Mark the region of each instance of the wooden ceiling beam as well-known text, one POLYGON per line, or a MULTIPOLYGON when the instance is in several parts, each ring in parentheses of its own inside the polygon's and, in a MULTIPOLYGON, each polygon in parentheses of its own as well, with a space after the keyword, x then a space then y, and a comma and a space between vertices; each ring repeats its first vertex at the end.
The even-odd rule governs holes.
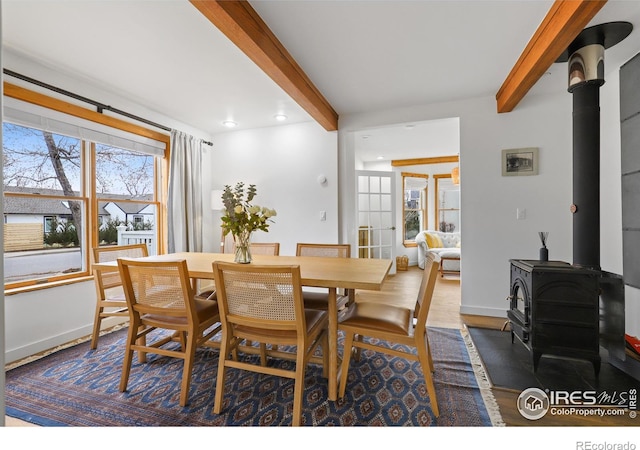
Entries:
POLYGON ((496 95, 498 113, 511 112, 526 94, 547 70, 551 66, 595 16, 608 0, 556 0, 524 50, 496 95))
POLYGON ((395 167, 416 165, 435 164, 444 163, 459 162, 459 155, 452 155, 450 156, 442 156, 432 157, 418 158, 399 160, 391 160, 391 166, 395 167))
POLYGON ((335 131, 338 127, 338 115, 332 107, 257 13, 246 0, 189 0, 193 5, 213 24, 235 44, 274 81, 322 126, 328 131, 335 131))

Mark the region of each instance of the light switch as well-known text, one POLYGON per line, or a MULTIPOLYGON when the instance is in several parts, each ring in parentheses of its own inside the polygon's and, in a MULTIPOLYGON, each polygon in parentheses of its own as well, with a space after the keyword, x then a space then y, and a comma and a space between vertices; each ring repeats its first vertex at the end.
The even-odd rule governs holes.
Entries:
POLYGON ((524 208, 517 208, 517 220, 522 220, 526 219, 526 209, 524 208))
POLYGON ((320 211, 320 221, 326 221, 326 211, 320 211))

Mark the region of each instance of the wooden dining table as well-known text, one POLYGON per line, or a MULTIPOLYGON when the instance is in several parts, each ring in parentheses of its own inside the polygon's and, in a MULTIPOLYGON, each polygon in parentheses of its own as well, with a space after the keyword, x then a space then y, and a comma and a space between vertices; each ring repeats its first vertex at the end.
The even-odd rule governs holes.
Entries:
MULTIPOLYGON (((296 265, 300 266, 302 285, 307 287, 322 288, 327 288, 329 293, 328 312, 329 360, 328 398, 333 401, 337 400, 339 372, 338 325, 337 289, 349 290, 352 294, 356 289, 369 290, 381 290, 393 262, 387 259, 337 258, 332 257, 278 256, 257 254, 252 256, 252 264, 265 265, 296 265)), ((186 261, 190 277, 195 280, 201 279, 214 280, 212 265, 214 261, 233 262, 234 254, 187 252, 177 252, 168 254, 144 257, 139 259, 149 261, 168 261, 184 259, 186 261)), ((109 271, 118 270, 116 261, 100 263, 94 263, 92 267, 94 271, 109 271)))

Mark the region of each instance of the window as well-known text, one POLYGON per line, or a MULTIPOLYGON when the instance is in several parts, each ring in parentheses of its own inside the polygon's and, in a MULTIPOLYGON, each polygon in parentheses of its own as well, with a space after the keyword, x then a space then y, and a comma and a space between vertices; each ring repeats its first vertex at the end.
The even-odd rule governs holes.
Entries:
MULTIPOLYGON (((168 137, 148 147, 150 130, 145 131, 146 137, 140 136, 143 145, 136 144, 136 133, 96 124, 86 128, 87 120, 60 113, 10 98, 3 123, 5 236, 4 249, 5 289, 21 287, 87 276, 90 272, 90 248, 102 245, 121 245, 134 241, 150 243, 150 251, 157 252, 161 232, 160 173, 164 173, 164 150, 168 145, 168 137)), ((37 94, 45 103, 48 97, 37 94)))
POLYGON ((46 234, 51 233, 54 228, 54 216, 44 216, 44 233, 46 234))
POLYGON ((156 235, 157 209, 154 203, 154 186, 155 158, 151 155, 139 153, 111 146, 95 144, 96 163, 95 161, 96 184, 97 214, 100 225, 98 229, 98 245, 113 245, 129 243, 145 242, 149 244, 149 253, 154 254, 156 235))
POLYGON ((435 191, 436 205, 436 215, 438 230, 444 232, 460 231, 460 192, 459 185, 454 185, 450 174, 440 174, 434 175, 435 183, 436 187, 435 191))
POLYGON ((427 228, 427 187, 428 175, 402 172, 403 192, 403 240, 405 246, 415 246, 415 238, 420 231, 427 228))

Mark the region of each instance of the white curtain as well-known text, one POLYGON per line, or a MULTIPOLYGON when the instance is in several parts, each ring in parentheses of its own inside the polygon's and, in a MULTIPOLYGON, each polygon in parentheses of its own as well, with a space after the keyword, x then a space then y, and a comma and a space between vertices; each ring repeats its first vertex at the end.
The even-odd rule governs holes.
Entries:
POLYGON ((167 210, 168 216, 168 252, 201 252, 203 248, 202 223, 203 212, 202 197, 202 157, 203 141, 179 131, 171 130, 171 156, 170 160, 167 210))

